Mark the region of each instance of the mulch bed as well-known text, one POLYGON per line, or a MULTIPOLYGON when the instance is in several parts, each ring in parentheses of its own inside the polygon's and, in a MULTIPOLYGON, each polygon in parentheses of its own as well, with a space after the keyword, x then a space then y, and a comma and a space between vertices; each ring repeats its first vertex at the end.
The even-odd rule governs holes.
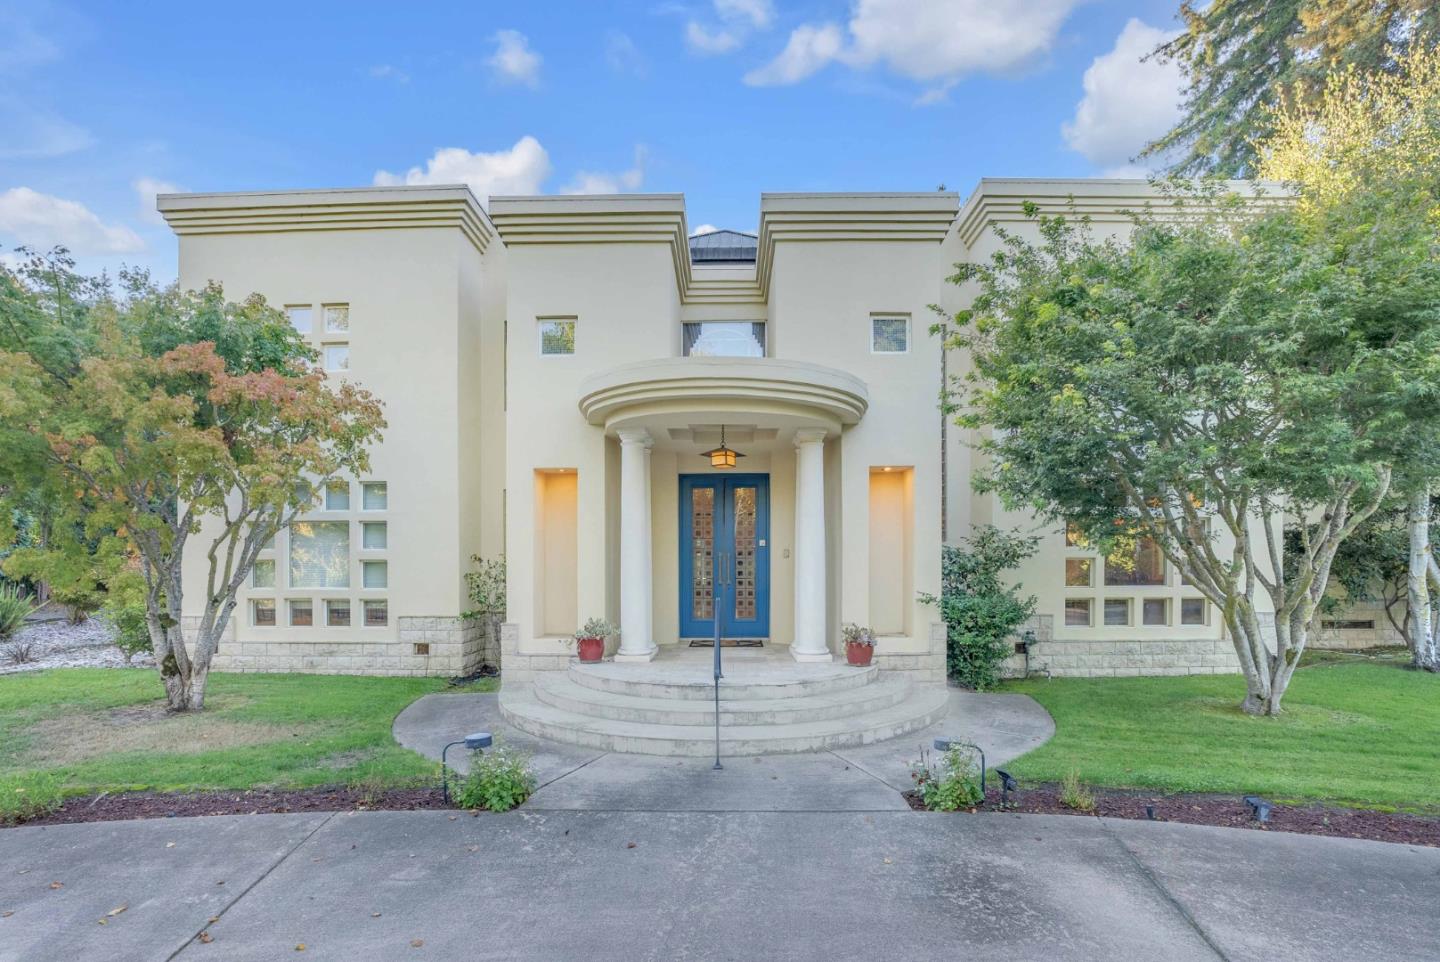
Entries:
MULTIPOLYGON (((1139 820, 1148 820, 1147 806, 1151 806, 1156 821, 1352 838, 1440 847, 1440 817, 1315 805, 1295 806, 1272 804, 1269 823, 1258 823, 1240 796, 1204 794, 1160 794, 1121 790, 1095 790, 1096 811, 1083 814, 1060 804, 1058 783, 1023 785, 1018 793, 1012 792, 1004 813, 1086 815, 1139 820)), ((992 785, 988 787, 985 805, 964 812, 1001 814, 999 789, 992 785)), ((905 796, 913 809, 924 809, 917 794, 912 791, 905 796)))
POLYGON ((69 798, 56 810, 44 816, 26 821, 27 826, 83 822, 195 816, 354 811, 399 811, 448 809, 439 787, 374 790, 335 787, 303 790, 266 790, 178 793, 135 792, 69 798))

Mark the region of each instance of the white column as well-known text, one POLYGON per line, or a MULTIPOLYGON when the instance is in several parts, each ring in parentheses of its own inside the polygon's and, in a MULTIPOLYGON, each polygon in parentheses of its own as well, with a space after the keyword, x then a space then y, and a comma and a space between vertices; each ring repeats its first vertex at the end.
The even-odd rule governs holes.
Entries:
POLYGON ((644 429, 623 429, 618 432, 621 444, 620 505, 620 645, 615 657, 616 662, 641 662, 653 659, 657 651, 651 632, 651 600, 652 582, 650 538, 651 521, 648 449, 652 441, 644 429))
POLYGON ((826 617, 827 613, 824 454, 825 431, 820 429, 799 429, 795 435, 797 457, 795 489, 795 591, 794 638, 790 652, 796 661, 807 662, 831 661, 831 654, 826 637, 826 617))

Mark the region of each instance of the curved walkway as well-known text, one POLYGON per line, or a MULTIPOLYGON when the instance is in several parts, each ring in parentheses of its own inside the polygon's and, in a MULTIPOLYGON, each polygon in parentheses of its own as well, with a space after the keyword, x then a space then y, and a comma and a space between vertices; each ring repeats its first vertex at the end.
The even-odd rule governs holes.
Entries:
MULTIPOLYGON (((940 736, 979 744, 990 766, 1002 764, 1046 742, 1054 733, 1054 723, 1044 709, 1027 695, 979 693, 951 690, 947 719, 918 733, 859 748, 823 752, 724 759, 724 771, 714 772, 711 759, 662 757, 602 752, 540 739, 514 729, 501 719, 496 694, 431 694, 420 699, 400 713, 392 729, 397 742, 437 760, 444 744, 481 729, 496 734, 497 741, 531 753, 540 788, 525 806, 527 810, 770 812, 781 811, 897 811, 909 808, 900 793, 911 788, 909 765, 940 736)), ((455 749, 448 756, 457 769, 467 766, 464 749, 455 749)))

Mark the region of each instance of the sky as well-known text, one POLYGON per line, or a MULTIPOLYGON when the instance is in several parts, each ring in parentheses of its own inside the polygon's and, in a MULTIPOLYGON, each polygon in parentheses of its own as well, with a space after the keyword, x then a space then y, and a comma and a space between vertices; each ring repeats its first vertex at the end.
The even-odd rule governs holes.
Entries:
POLYGON ((154 210, 155 193, 465 182, 480 196, 520 193, 681 192, 691 229, 755 229, 761 191, 932 190, 941 185, 967 195, 982 176, 1041 177, 1143 176, 1153 165, 1134 156, 1177 118, 1182 83, 1177 67, 1141 57, 1178 30, 1177 0, 682 0, 387 4, 296 0, 232 5, 155 2, 128 4, 0 0, 0 258, 14 259, 14 247, 66 245, 87 272, 142 266, 164 282, 176 275, 176 241, 154 210))

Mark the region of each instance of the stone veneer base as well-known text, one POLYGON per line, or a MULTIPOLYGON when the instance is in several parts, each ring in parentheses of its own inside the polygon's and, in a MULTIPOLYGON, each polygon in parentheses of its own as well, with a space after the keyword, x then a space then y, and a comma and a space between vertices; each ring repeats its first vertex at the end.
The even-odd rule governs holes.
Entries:
MULTIPOLYGON (((486 663, 500 668, 499 646, 478 620, 441 616, 406 616, 397 618, 398 639, 378 641, 307 641, 254 639, 236 640, 233 624, 212 663, 213 670, 224 671, 277 673, 284 672, 397 676, 465 676, 473 673, 486 663), (429 654, 414 654, 417 642, 429 645, 429 654)), ((187 619, 187 629, 194 627, 192 619, 187 619)))

